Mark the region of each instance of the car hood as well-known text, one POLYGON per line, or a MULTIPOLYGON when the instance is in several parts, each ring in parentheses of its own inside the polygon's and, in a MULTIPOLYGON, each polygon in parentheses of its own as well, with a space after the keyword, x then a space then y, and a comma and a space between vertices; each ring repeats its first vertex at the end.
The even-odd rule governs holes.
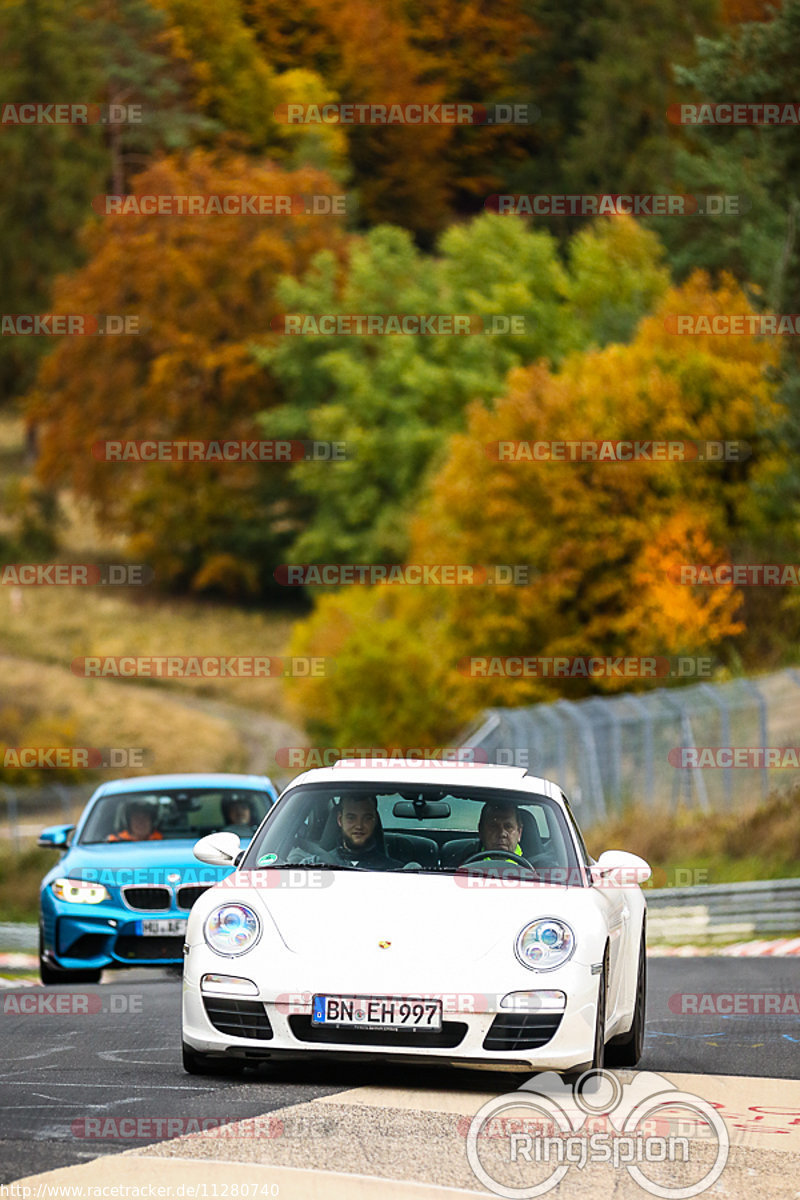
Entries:
POLYGON ((179 874, 181 883, 214 883, 230 874, 231 868, 210 866, 199 862, 192 852, 197 839, 186 839, 140 843, 105 843, 94 845, 79 845, 70 849, 53 874, 90 879, 107 885, 160 884, 179 882, 167 877, 179 874))
POLYGON ((524 925, 538 917, 551 916, 577 923, 584 930, 599 919, 594 889, 546 885, 531 887, 479 887, 462 875, 416 875, 411 873, 258 871, 232 874, 225 884, 206 893, 202 903, 203 916, 219 903, 230 900, 259 905, 288 951, 322 962, 385 960, 390 952, 395 964, 407 963, 415 968, 428 964, 439 967, 448 962, 477 961, 501 947, 505 951, 524 925))

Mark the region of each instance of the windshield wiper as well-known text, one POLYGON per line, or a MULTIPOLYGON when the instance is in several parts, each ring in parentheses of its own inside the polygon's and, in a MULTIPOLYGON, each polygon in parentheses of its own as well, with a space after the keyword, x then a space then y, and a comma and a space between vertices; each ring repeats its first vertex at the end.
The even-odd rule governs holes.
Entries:
POLYGON ((366 869, 352 866, 321 861, 317 862, 307 861, 295 862, 284 861, 280 862, 274 862, 250 868, 238 868, 249 870, 268 870, 291 869, 355 871, 366 869))

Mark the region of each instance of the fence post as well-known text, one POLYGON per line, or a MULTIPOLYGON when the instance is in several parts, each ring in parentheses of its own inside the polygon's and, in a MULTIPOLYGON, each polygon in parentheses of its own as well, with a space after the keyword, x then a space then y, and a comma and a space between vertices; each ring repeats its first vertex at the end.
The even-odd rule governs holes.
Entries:
POLYGON ((598 814, 602 820, 608 816, 607 809, 592 730, 590 724, 579 708, 577 703, 559 699, 553 706, 563 712, 574 721, 579 730, 581 740, 584 745, 587 761, 591 794, 593 804, 598 810, 598 814))
POLYGON ((14 852, 19 854, 20 844, 20 836, 18 818, 18 806, 16 793, 14 787, 7 787, 4 789, 6 797, 8 812, 9 833, 13 846, 14 852))
MULTIPOLYGON (((755 682, 749 679, 742 679, 742 684, 756 697, 759 713, 759 729, 760 745, 766 749, 768 742, 768 734, 766 700, 755 682)), ((762 800, 766 799, 769 791, 769 782, 768 771, 765 761, 760 771, 762 800)))
MULTIPOLYGON (((715 690, 709 683, 699 683, 698 690, 712 703, 720 710, 721 736, 721 745, 730 747, 731 739, 730 716, 729 709, 720 689, 715 690)), ((724 809, 730 811, 732 807, 732 781, 731 767, 727 765, 722 768, 724 799, 724 809)))
POLYGON ((628 701, 640 715, 643 724, 645 789, 646 803, 649 808, 654 807, 655 789, 654 766, 653 716, 649 708, 639 697, 632 694, 626 697, 628 701))

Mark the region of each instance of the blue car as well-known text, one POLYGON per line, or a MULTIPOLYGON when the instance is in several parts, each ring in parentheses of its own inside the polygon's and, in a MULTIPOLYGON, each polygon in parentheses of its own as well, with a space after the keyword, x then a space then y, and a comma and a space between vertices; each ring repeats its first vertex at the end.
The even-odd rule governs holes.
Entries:
POLYGON ((43 984, 98 982, 103 969, 127 966, 177 966, 183 963, 183 945, 188 913, 198 896, 229 873, 234 866, 202 866, 192 853, 198 838, 216 831, 230 831, 248 842, 278 797, 275 787, 265 775, 189 773, 120 779, 99 785, 84 810, 77 826, 61 825, 42 830, 38 845, 63 850, 59 863, 43 878, 40 894, 40 973, 43 984))

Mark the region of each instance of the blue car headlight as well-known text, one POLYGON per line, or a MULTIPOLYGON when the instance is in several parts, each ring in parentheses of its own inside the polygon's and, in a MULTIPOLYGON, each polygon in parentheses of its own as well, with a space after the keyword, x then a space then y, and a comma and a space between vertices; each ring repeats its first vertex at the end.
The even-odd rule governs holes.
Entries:
POLYGON ((564 964, 573 954, 575 947, 575 937, 573 931, 564 921, 554 918, 543 918, 529 924, 520 931, 515 944, 515 952, 518 959, 524 966, 532 970, 553 970, 564 964))
POLYGON ((57 899, 70 903, 89 904, 97 904, 111 899, 110 893, 103 885, 79 879, 65 878, 60 878, 53 881, 50 886, 57 899))
POLYGON ((257 913, 247 905, 239 903, 226 903, 213 911, 206 919, 203 930, 205 941, 211 949, 220 954, 228 956, 240 955, 248 951, 259 941, 261 934, 261 922, 257 913))

